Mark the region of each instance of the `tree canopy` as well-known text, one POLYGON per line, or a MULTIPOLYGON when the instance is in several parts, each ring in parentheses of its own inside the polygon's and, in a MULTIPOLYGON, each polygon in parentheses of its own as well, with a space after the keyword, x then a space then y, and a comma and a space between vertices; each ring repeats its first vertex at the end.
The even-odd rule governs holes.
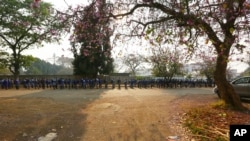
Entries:
POLYGON ((19 70, 25 62, 21 62, 22 60, 22 53, 26 50, 32 47, 37 47, 42 46, 42 42, 51 42, 58 41, 60 36, 63 32, 62 28, 66 28, 68 23, 66 18, 63 17, 59 14, 53 10, 51 4, 43 2, 39 0, 22 0, 24 1, 16 0, 1 0, 0 11, 0 42, 1 42, 0 46, 11 52, 10 62, 9 66, 10 70, 16 78, 20 74, 19 70))
POLYGON ((223 99, 226 103, 226 105, 239 109, 245 109, 242 105, 239 98, 235 93, 232 86, 227 81, 226 76, 226 72, 231 49, 236 48, 240 51, 250 48, 244 44, 249 43, 248 36, 249 38, 250 25, 249 21, 250 17, 250 3, 245 0, 166 0, 128 0, 130 1, 122 0, 117 0, 115 3, 115 12, 112 14, 114 18, 125 17, 128 29, 131 29, 130 36, 139 36, 148 38, 147 36, 149 33, 153 35, 153 38, 149 38, 149 40, 157 40, 161 39, 167 43, 173 44, 177 44, 185 50, 187 55, 191 54, 196 50, 202 47, 200 42, 205 40, 206 41, 205 45, 215 49, 217 55, 216 62, 216 68, 214 74, 215 82, 219 89, 223 99))
POLYGON ((113 71, 113 60, 111 56, 111 52, 110 37, 114 31, 110 27, 110 20, 107 15, 109 8, 105 0, 98 0, 100 1, 93 2, 88 6, 84 7, 81 12, 77 13, 79 17, 76 20, 74 24, 74 32, 71 36, 72 49, 75 59, 73 62, 74 70, 74 74, 83 76, 88 77, 97 77, 98 74, 108 74, 113 71))
POLYGON ((139 72, 138 71, 142 69, 143 57, 138 54, 129 54, 125 55, 122 59, 122 60, 124 64, 124 65, 128 67, 128 71, 134 76, 137 76, 135 75, 139 72))
POLYGON ((53 64, 50 63, 45 61, 38 58, 34 58, 36 59, 30 64, 32 65, 27 66, 24 68, 25 70, 23 73, 27 75, 63 75, 61 74, 65 75, 69 75, 73 74, 73 72, 71 68, 69 68, 65 67, 62 63, 61 65, 53 64))
POLYGON ((1 50, 0 51, 0 69, 4 69, 7 68, 8 64, 9 54, 8 52, 1 50))
POLYGON ((181 72, 183 65, 181 62, 181 56, 180 51, 179 51, 175 49, 171 49, 167 47, 164 48, 160 46, 152 48, 152 56, 147 60, 152 63, 153 67, 153 74, 158 77, 163 77, 168 80, 170 80, 175 76, 179 75, 183 72, 181 72))

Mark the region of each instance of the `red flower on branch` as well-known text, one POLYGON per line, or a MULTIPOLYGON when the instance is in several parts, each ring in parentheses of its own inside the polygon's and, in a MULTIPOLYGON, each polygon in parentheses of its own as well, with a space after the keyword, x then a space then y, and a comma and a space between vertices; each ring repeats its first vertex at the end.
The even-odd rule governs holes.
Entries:
POLYGON ((34 0, 31 4, 31 8, 39 8, 40 6, 40 4, 41 0, 34 0))

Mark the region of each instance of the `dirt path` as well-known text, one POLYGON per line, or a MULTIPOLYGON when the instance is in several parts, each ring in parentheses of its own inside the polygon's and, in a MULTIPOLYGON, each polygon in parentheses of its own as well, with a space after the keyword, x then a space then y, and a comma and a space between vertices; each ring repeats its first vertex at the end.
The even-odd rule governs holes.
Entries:
POLYGON ((172 135, 171 131, 166 123, 170 114, 167 107, 169 106, 168 104, 175 96, 164 93, 160 91, 156 92, 153 90, 142 91, 140 90, 133 90, 121 91, 117 90, 115 91, 110 91, 100 99, 89 105, 84 113, 88 114, 87 121, 87 131, 84 136, 82 140, 100 141, 102 140, 107 141, 115 141, 119 140, 130 141, 157 141, 164 140, 168 135, 172 135))
MULTIPOLYGON (((94 89, 92 90, 32 90, 20 91, 12 90, 4 91, 0 90, 0 139, 4 141, 10 141, 14 140, 23 141, 36 141, 39 137, 44 136, 49 133, 56 133, 57 137, 53 140, 58 141, 144 141, 165 141, 166 137, 180 134, 170 126, 175 126, 175 123, 170 123, 173 119, 173 114, 178 113, 179 105, 178 101, 194 90, 184 90, 177 92, 173 90, 168 91, 159 89, 151 89, 103 90, 94 89)), ((204 99, 208 100, 207 96, 213 99, 214 95, 205 95, 204 99)), ((198 93, 203 90, 197 89, 198 93)))

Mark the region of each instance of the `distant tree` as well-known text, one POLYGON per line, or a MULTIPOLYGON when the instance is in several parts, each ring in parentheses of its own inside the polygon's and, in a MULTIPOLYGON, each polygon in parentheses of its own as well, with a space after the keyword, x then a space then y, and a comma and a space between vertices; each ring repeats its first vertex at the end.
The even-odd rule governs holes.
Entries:
POLYGON ((80 75, 90 77, 97 77, 98 74, 108 74, 113 71, 113 60, 111 56, 111 51, 110 38, 113 32, 110 27, 110 21, 107 17, 108 10, 110 10, 105 0, 97 0, 92 2, 89 6, 84 7, 84 10, 80 12, 79 16, 74 24, 74 32, 71 37, 72 49, 74 56, 73 67, 74 65, 74 75, 80 75))
POLYGON ((3 75, 11 75, 11 73, 7 68, 3 68, 1 69, 0 70, 0 74, 3 75))
POLYGON ((9 58, 9 53, 5 51, 1 50, 0 51, 0 74, 10 74, 12 73, 8 70, 8 66, 9 60, 8 62, 9 58))
POLYGON ((34 62, 30 65, 26 67, 25 66, 25 70, 24 74, 29 75, 56 75, 60 74, 67 75, 65 74, 69 75, 73 74, 73 70, 71 68, 67 68, 61 65, 52 64, 43 60, 42 60, 38 58, 36 58, 34 62))
POLYGON ((152 55, 149 59, 149 60, 152 64, 153 68, 153 74, 158 77, 164 77, 164 79, 171 80, 174 76, 182 74, 182 70, 181 72, 183 66, 181 62, 181 58, 180 53, 178 50, 170 50, 170 49, 166 47, 164 48, 160 46, 152 48, 152 55))
POLYGON ((129 71, 130 71, 133 76, 136 76, 137 72, 141 69, 143 61, 143 59, 140 55, 136 54, 128 54, 124 56, 122 60, 123 60, 123 65, 124 63, 126 67, 127 66, 129 71))
POLYGON ((0 42, 0 46, 5 48, 11 52, 11 59, 9 65, 10 70, 16 78, 20 73, 20 69, 25 62, 21 62, 23 58, 22 53, 27 50, 33 47, 42 46, 42 42, 51 42, 59 40, 59 35, 63 32, 62 28, 66 27, 67 23, 67 19, 62 16, 53 10, 51 4, 37 0, 21 0, 23 1, 17 0, 1 0, 0 9, 0 42))
MULTIPOLYGON (((31 55, 21 55, 19 59, 19 63, 21 67, 22 65, 22 68, 26 68, 30 66, 35 60, 36 62, 36 58, 35 58, 31 55)), ((14 72, 13 68, 9 68, 9 69, 12 73, 13 75, 14 73, 14 72)), ((11 61, 13 60, 15 59, 11 59, 11 61)), ((11 64, 13 64, 12 61, 11 64)), ((11 67, 11 66, 12 65, 8 66, 11 67)))
POLYGON ((216 65, 216 56, 211 53, 213 52, 207 51, 209 53, 202 53, 200 57, 201 57, 201 61, 198 63, 200 66, 200 71, 199 69, 200 74, 205 76, 208 81, 210 81, 214 79, 214 73, 216 65))
POLYGON ((24 74, 31 75, 37 75, 48 74, 51 67, 50 68, 49 63, 39 59, 40 58, 35 58, 35 61, 31 63, 32 64, 26 67, 25 68, 24 74))
MULTIPOLYGON (((216 66, 216 58, 215 54, 212 53, 215 52, 210 50, 205 52, 208 52, 206 53, 202 53, 196 58, 200 57, 199 58, 202 60, 197 63, 199 66, 200 64, 200 69, 197 71, 199 71, 201 75, 205 76, 208 81, 210 81, 214 79, 214 73, 216 66)), ((227 80, 231 80, 235 75, 235 71, 234 73, 231 68, 228 66, 226 70, 226 74, 227 80)))
POLYGON ((8 67, 9 59, 9 53, 5 51, 1 50, 0 51, 0 69, 6 69, 8 67))

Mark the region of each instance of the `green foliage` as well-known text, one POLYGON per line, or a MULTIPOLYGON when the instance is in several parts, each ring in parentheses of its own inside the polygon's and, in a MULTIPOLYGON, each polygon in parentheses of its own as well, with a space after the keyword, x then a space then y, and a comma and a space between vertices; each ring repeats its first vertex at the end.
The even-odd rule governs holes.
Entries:
POLYGON ((154 28, 148 28, 146 31, 146 35, 148 35, 152 33, 153 31, 154 33, 154 28))
POLYGON ((1 69, 0 67, 0 74, 3 75, 10 75, 12 73, 8 70, 10 69, 4 68, 1 69))
POLYGON ((22 52, 32 47, 38 47, 42 46, 42 42, 51 42, 59 40, 59 35, 64 32, 63 28, 66 28, 67 20, 60 20, 65 18, 59 18, 59 14, 55 14, 53 13, 51 4, 41 1, 37 7, 32 7, 33 0, 1 0, 0 11, 0 16, 1 20, 0 21, 0 47, 6 48, 12 52, 9 62, 8 62, 10 70, 14 75, 14 76, 18 76, 20 72, 19 69, 27 66, 31 63, 29 62, 31 58, 23 58, 22 52))
POLYGON ((153 70, 153 75, 157 76, 158 77, 164 77, 168 79, 173 79, 171 78, 175 75, 177 75, 181 74, 181 72, 182 64, 178 62, 172 62, 167 64, 166 61, 165 63, 154 65, 153 70))
POLYGON ((159 47, 158 49, 154 48, 153 53, 153 54, 150 59, 153 66, 153 70, 152 71, 153 75, 157 76, 158 77, 163 77, 166 79, 170 80, 176 75, 182 74, 182 73, 181 69, 183 65, 182 64, 180 58, 180 54, 177 50, 173 51, 172 51, 168 48, 164 48, 159 47))
POLYGON ((9 55, 9 53, 4 51, 1 51, 0 49, 0 69, 6 69, 8 65, 9 55))
POLYGON ((203 58, 203 63, 200 63, 201 68, 200 70, 200 74, 206 76, 207 80, 212 80, 214 77, 215 65, 216 67, 216 62, 208 57, 204 59, 203 58))
POLYGON ((9 57, 9 53, 5 51, 0 50, 0 74, 11 74, 11 73, 8 69, 9 57))
POLYGON ((31 65, 26 67, 25 70, 27 70, 23 73, 29 75, 53 75, 57 74, 70 75, 73 73, 72 69, 68 68, 63 67, 65 66, 52 64, 50 63, 45 61, 38 58, 36 58, 36 59, 31 65))
POLYGON ((226 103, 222 100, 220 100, 216 102, 211 104, 212 108, 219 108, 223 109, 226 108, 226 103))
POLYGON ((112 72, 113 72, 113 59, 109 59, 109 60, 103 56, 99 56, 99 54, 90 56, 85 56, 82 54, 75 56, 73 63, 72 63, 74 67, 74 74, 77 75, 81 75, 87 77, 95 77, 99 74, 108 74, 112 72))
POLYGON ((35 61, 36 61, 36 57, 35 59, 34 57, 30 55, 24 56, 26 55, 21 55, 19 62, 21 66, 25 68, 29 66, 35 61))
POLYGON ((78 20, 74 26, 74 33, 72 36, 72 48, 74 55, 74 59, 73 63, 74 69, 74 75, 81 75, 87 77, 95 77, 99 74, 108 74, 112 72, 114 67, 113 64, 113 60, 111 56, 111 50, 110 39, 112 32, 109 27, 110 23, 109 19, 104 15, 107 13, 106 8, 105 2, 102 3, 102 5, 96 6, 94 2, 85 7, 78 20))
POLYGON ((192 74, 186 74, 186 78, 188 79, 192 79, 192 74))

